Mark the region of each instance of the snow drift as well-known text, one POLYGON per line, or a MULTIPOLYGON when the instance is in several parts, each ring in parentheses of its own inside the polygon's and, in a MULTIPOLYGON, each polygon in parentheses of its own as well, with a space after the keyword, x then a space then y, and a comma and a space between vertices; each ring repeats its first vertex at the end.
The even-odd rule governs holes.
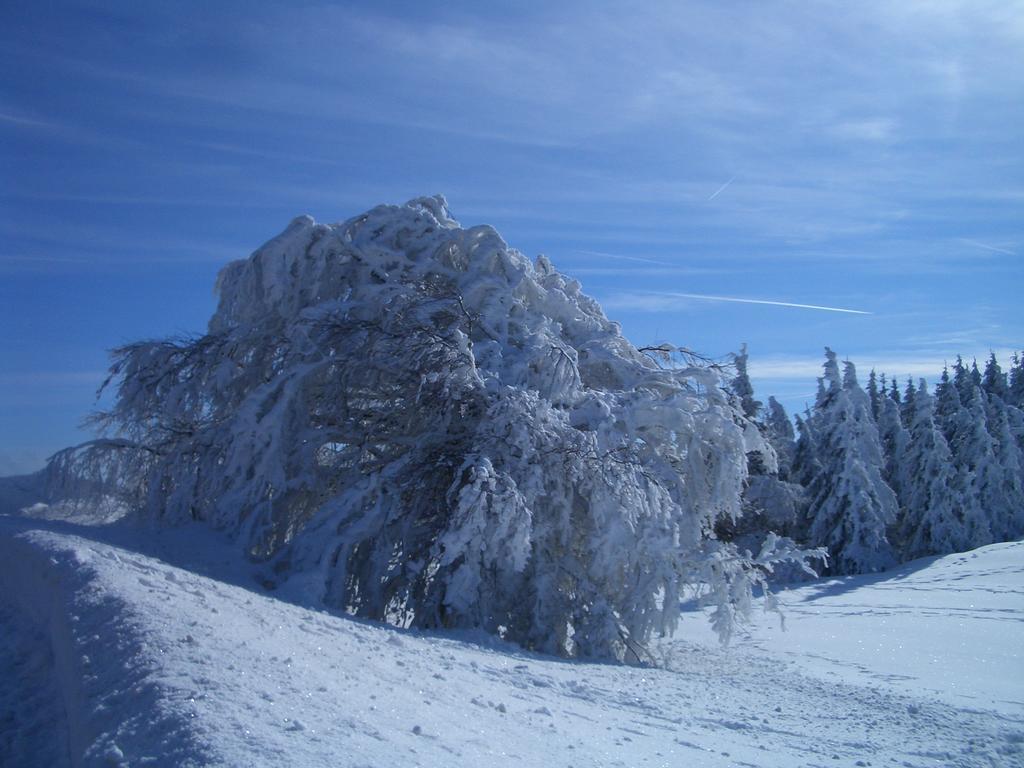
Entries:
POLYGON ((398 206, 381 206, 339 225, 323 225, 303 216, 247 259, 228 264, 218 279, 219 306, 202 338, 136 343, 114 351, 115 408, 96 419, 106 437, 56 456, 48 471, 51 488, 73 482, 166 522, 204 520, 237 536, 251 557, 265 562, 268 587, 292 578, 327 603, 358 615, 416 627, 480 627, 531 648, 565 655, 639 657, 650 634, 675 627, 681 590, 688 583, 711 584, 716 626, 725 637, 749 600, 751 586, 776 556, 774 537, 759 558, 744 557, 710 535, 716 519, 738 515, 749 450, 771 450, 751 443, 757 434, 721 386, 714 366, 670 366, 634 348, 576 281, 557 272, 543 255, 532 263, 487 226, 460 228, 439 196, 398 206))

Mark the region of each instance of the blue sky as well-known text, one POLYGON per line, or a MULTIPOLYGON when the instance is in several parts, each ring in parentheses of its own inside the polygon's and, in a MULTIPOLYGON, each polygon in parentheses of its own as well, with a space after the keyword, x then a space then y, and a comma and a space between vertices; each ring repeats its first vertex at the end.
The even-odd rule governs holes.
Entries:
POLYGON ((826 343, 866 371, 873 365, 900 376, 933 374, 953 355, 1005 355, 1024 344, 1024 128, 1024 2, 650 2, 641 4, 559 3, 148 3, 26 3, 6 8, 0 41, 0 328, 0 475, 34 469, 49 452, 89 436, 78 428, 104 375, 107 349, 129 340, 203 330, 214 305, 212 282, 225 261, 243 257, 303 212, 325 221, 340 221, 377 204, 442 191, 462 224, 492 223, 511 245, 532 256, 542 252, 584 284, 635 343, 672 342, 718 357, 748 342, 758 396, 776 393, 792 411, 812 396, 826 343), (854 313, 719 299, 743 299, 858 310, 854 313))

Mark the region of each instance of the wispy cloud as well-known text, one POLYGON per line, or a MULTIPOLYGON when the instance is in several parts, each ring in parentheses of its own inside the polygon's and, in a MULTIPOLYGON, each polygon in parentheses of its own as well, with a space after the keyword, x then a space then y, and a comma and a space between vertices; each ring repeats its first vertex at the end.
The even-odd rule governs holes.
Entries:
POLYGON ((273 160, 321 165, 339 166, 344 164, 336 159, 326 156, 317 156, 298 153, 277 151, 254 147, 217 142, 194 142, 195 147, 215 152, 252 157, 269 160, 273 160))
POLYGON ((832 125, 830 129, 831 133, 841 139, 872 142, 880 142, 892 140, 895 136, 898 123, 892 118, 874 118, 842 121, 832 125))
POLYGON ((54 124, 44 121, 4 112, 0 112, 0 123, 8 123, 21 126, 45 128, 49 129, 56 127, 54 124))
POLYGON ((1018 256, 1016 252, 1003 248, 990 245, 974 240, 964 238, 960 238, 959 242, 979 248, 998 253, 1011 256, 1018 256))
POLYGON ((126 238, 123 231, 113 226, 62 224, 60 228, 40 229, 18 223, 0 223, 0 237, 19 239, 27 244, 23 250, 0 255, 0 260, 15 263, 43 262, 76 263, 84 265, 105 264, 198 261, 227 261, 247 256, 252 250, 250 246, 170 236, 160 238, 140 239, 126 238))

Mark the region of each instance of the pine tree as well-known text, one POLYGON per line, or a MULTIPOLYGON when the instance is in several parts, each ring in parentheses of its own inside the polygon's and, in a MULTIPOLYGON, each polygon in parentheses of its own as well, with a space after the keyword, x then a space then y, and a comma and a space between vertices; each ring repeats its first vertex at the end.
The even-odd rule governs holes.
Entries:
POLYGON ((964 363, 962 358, 959 354, 953 367, 953 382, 957 389, 961 402, 965 402, 969 399, 973 384, 970 371, 964 363))
POLYGON ((934 399, 927 391, 923 378, 915 396, 916 413, 912 426, 907 462, 910 469, 907 475, 905 504, 901 514, 900 529, 904 559, 961 551, 969 548, 970 542, 963 518, 963 500, 955 485, 955 471, 950 451, 942 432, 934 422, 934 399))
POLYGON ((759 417, 762 406, 762 403, 754 398, 754 390, 747 371, 747 365, 749 357, 746 344, 742 344, 739 354, 734 355, 734 364, 736 372, 731 384, 731 390, 739 399, 743 413, 750 421, 756 421, 759 417))
POLYGON ((952 428, 955 420, 955 415, 962 406, 961 400, 958 391, 950 377, 948 366, 944 366, 938 383, 935 389, 934 418, 941 431, 949 444, 953 436, 952 428))
POLYGON ((1007 400, 1009 404, 1019 409, 1024 409, 1024 357, 1015 353, 1012 359, 1012 366, 1009 373, 1009 377, 1008 396, 1007 400))
POLYGON ((781 480, 789 480, 793 468, 795 448, 795 433, 793 424, 782 405, 774 397, 770 395, 768 403, 768 412, 766 420, 766 431, 767 439, 774 449, 777 457, 778 475, 781 480))
POLYGON ((971 383, 973 387, 982 387, 983 378, 978 366, 976 357, 974 360, 973 358, 969 374, 971 383))
MULTIPOLYGON (((869 375, 867 388, 867 392, 869 396, 871 407, 871 411, 873 418, 877 421, 879 416, 880 396, 877 377, 874 369, 872 369, 869 375)), ((884 391, 884 373, 883 378, 882 388, 884 391)))
POLYGON ((910 471, 907 462, 907 450, 910 440, 910 435, 903 422, 900 406, 889 397, 881 397, 879 405, 879 413, 877 425, 884 458, 884 469, 883 476, 886 482, 894 491, 901 506, 905 505, 910 471))
POLYGON ((901 403, 901 398, 898 387, 897 381, 895 375, 891 380, 891 387, 888 393, 890 399, 899 406, 901 403))
POLYGON ((990 357, 986 364, 984 375, 982 381, 982 388, 988 396, 996 396, 1005 403, 1008 399, 1009 392, 1006 374, 1004 374, 998 362, 994 353, 990 353, 990 357))
POLYGON ((800 486, 786 481, 792 466, 793 448, 793 428, 781 405, 772 397, 766 418, 761 419, 762 403, 754 398, 754 391, 747 373, 748 350, 745 344, 734 358, 737 373, 730 383, 730 389, 741 410, 748 417, 744 434, 748 444, 748 476, 743 496, 743 514, 737 519, 721 520, 716 527, 716 535, 738 547, 742 551, 761 552, 766 542, 773 541, 784 547, 796 547, 795 542, 784 537, 794 529, 801 512, 803 501, 803 490, 800 486))
POLYGON ((792 469, 790 475, 790 480, 803 488, 806 502, 791 531, 790 535, 799 542, 806 544, 809 539, 809 531, 811 523, 811 509, 810 502, 822 493, 825 476, 825 469, 819 457, 821 446, 814 426, 815 418, 809 410, 802 416, 795 417, 797 439, 795 443, 792 469))
POLYGON ((1006 501, 1001 492, 1002 474, 996 458, 994 442, 988 431, 983 391, 971 381, 969 372, 965 377, 966 394, 959 407, 948 419, 947 432, 955 467, 958 472, 958 485, 962 485, 965 499, 965 523, 973 547, 989 544, 1002 537, 1003 520, 1006 516, 1006 501))
POLYGON ((915 397, 916 393, 915 386, 912 378, 908 376, 900 409, 900 414, 902 423, 908 425, 913 423, 915 417, 916 411, 915 397))
POLYGON ((805 410, 804 416, 795 416, 795 423, 797 438, 794 449, 794 459, 791 477, 806 488, 810 488, 823 470, 818 458, 819 450, 819 444, 814 428, 814 416, 809 410, 805 410))
POLYGON ((811 480, 808 535, 809 543, 828 548, 831 571, 837 573, 862 573, 883 570, 895 564, 895 557, 887 537, 887 528, 896 522, 898 507, 896 496, 883 479, 883 456, 877 429, 871 417, 869 398, 857 382, 855 366, 847 361, 841 381, 834 351, 826 347, 826 360, 821 390, 823 395, 816 404, 813 420, 816 434, 816 462, 820 469, 811 480))
POLYGON ((1005 501, 1002 519, 993 523, 993 534, 1004 540, 1013 540, 1024 535, 1024 415, 1019 408, 1013 405, 1013 373, 1020 364, 1019 358, 1015 355, 1013 359, 1010 378, 1003 372, 993 352, 989 354, 982 381, 985 399, 988 430, 994 441, 994 449, 1002 476, 1001 494, 1005 501))

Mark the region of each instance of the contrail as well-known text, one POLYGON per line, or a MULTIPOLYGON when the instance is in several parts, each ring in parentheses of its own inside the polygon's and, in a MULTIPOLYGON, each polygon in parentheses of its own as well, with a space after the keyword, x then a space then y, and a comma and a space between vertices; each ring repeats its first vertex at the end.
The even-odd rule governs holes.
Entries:
POLYGON ((969 239, 961 238, 960 241, 964 243, 995 252, 1017 257, 1017 253, 1009 250, 993 246, 969 239))
POLYGON ((737 175, 734 175, 707 199, 709 200, 713 200, 727 188, 728 188, 735 179, 737 175))
POLYGON ((585 255, 591 255, 606 258, 620 260, 624 260, 647 263, 665 266, 676 266, 669 262, 652 259, 648 258, 624 255, 614 254, 603 252, 584 250, 578 250, 577 253, 585 255))
POLYGON ((767 305, 826 311, 855 314, 870 315, 874 313, 859 310, 779 301, 751 299, 683 293, 661 293, 660 295, 691 299, 714 301, 767 305))

